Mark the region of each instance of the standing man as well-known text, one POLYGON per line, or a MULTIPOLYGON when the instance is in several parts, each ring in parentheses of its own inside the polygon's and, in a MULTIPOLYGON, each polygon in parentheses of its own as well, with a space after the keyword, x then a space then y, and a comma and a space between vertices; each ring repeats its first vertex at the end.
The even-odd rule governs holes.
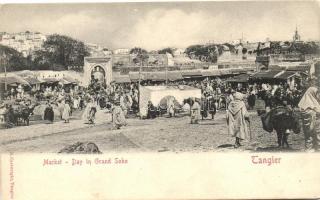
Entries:
POLYGON ((69 101, 66 101, 64 104, 62 115, 62 119, 66 122, 64 123, 69 123, 70 116, 71 112, 71 109, 69 105, 69 101))
POLYGON ((313 79, 312 81, 311 79, 311 86, 310 86, 302 97, 298 105, 301 111, 301 115, 303 127, 303 129, 305 137, 305 147, 308 152, 312 152, 317 151, 320 149, 320 116, 319 118, 320 110, 320 92, 317 86, 316 85, 317 79, 313 79))
POLYGON ((194 97, 193 102, 191 109, 191 124, 198 124, 199 122, 199 120, 201 116, 201 107, 199 101, 200 103, 200 99, 195 98, 194 97))
POLYGON ((234 147, 237 148, 241 145, 240 141, 242 140, 246 140, 251 139, 251 137, 248 126, 246 121, 250 122, 249 121, 249 116, 245 104, 243 100, 243 96, 240 92, 235 92, 233 95, 233 99, 230 103, 227 110, 227 117, 228 133, 234 137, 236 138, 234 147))

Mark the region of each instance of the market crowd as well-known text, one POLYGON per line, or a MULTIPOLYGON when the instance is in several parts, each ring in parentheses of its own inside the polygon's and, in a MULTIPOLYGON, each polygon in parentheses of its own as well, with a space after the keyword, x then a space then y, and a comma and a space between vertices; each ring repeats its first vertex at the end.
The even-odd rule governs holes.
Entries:
MULTIPOLYGON (((191 116, 191 123, 197 124, 206 112, 212 113, 212 119, 217 110, 226 110, 228 131, 235 139, 235 148, 241 146, 241 141, 251 139, 255 136, 250 132, 250 118, 248 114, 248 109, 260 109, 256 107, 264 107, 265 111, 261 113, 264 124, 264 129, 268 131, 276 130, 279 147, 289 146, 287 139, 289 134, 293 132, 299 132, 299 128, 295 111, 299 110, 301 114, 299 118, 302 122, 302 128, 305 135, 306 148, 319 150, 319 120, 317 116, 320 110, 318 88, 314 85, 318 82, 311 79, 309 87, 303 87, 300 85, 289 85, 285 83, 272 84, 270 83, 254 83, 246 85, 239 84, 233 87, 225 81, 219 78, 212 79, 168 82, 168 85, 178 87, 182 85, 186 85, 201 89, 202 96, 201 99, 195 98, 186 99, 182 105, 178 105, 174 98, 168 98, 162 109, 160 105, 153 105, 151 101, 148 102, 148 113, 146 117, 150 119, 157 117, 163 112, 170 117, 174 117, 179 112, 183 111, 191 116), (266 112, 272 114, 266 115, 266 112)), ((8 94, 7 103, 2 102, 1 111, 6 113, 8 124, 12 127, 19 119, 19 117, 24 110, 28 110, 32 114, 40 114, 42 119, 52 123, 58 119, 62 120, 66 123, 70 123, 73 114, 77 112, 82 113, 81 117, 85 123, 91 124, 95 124, 95 117, 98 110, 105 109, 112 113, 113 128, 118 129, 126 125, 126 118, 131 115, 135 115, 139 113, 139 88, 137 83, 125 83, 119 84, 113 83, 107 86, 99 83, 96 79, 92 78, 90 85, 86 88, 77 86, 71 87, 64 87, 57 85, 47 85, 37 90, 33 88, 30 92, 25 92, 22 87, 12 88, 8 94)), ((142 85, 166 85, 163 83, 147 82, 143 82, 142 85)))

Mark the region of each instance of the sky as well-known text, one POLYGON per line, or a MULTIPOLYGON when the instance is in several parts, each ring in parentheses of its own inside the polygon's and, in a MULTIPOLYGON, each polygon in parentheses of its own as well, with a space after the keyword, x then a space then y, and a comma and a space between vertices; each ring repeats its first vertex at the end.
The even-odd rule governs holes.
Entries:
POLYGON ((320 3, 315 1, 290 1, 284 2, 274 1, 252 2, 234 2, 230 1, 222 2, 156 2, 131 3, 67 4, 2 4, 0 8, 0 32, 38 31, 45 34, 51 34, 56 33, 70 36, 88 43, 94 43, 110 49, 140 47, 150 50, 154 50, 169 47, 183 48, 193 44, 202 44, 208 42, 222 43, 238 39, 243 36, 246 41, 265 41, 266 37, 272 40, 291 40, 297 25, 302 40, 320 40, 320 3))

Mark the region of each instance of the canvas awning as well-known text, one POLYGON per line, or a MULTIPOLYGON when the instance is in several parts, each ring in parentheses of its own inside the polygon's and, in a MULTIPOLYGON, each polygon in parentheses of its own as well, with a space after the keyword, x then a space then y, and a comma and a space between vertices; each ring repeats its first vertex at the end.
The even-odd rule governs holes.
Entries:
POLYGON ((301 65, 299 66, 292 66, 291 68, 291 66, 286 69, 289 71, 309 71, 311 67, 310 65, 301 65))
POLYGON ((202 77, 202 75, 201 71, 191 70, 193 71, 182 71, 181 73, 184 78, 193 77, 202 77))
POLYGON ((38 78, 31 77, 27 77, 23 79, 25 80, 31 85, 39 84, 43 82, 37 79, 38 78))
POLYGON ((143 80, 161 81, 164 81, 166 78, 165 72, 150 72, 148 73, 143 73, 143 80))
POLYGON ((15 86, 19 84, 25 85, 29 85, 29 83, 22 78, 17 76, 10 76, 6 77, 2 76, 0 78, 0 83, 7 83, 9 85, 13 85, 15 86))
POLYGON ((221 76, 222 75, 228 75, 232 74, 231 70, 230 69, 224 70, 226 69, 220 71, 221 76))
MULTIPOLYGON (((129 77, 132 82, 137 82, 139 79, 139 73, 135 72, 129 72, 129 77)), ((141 79, 143 79, 143 74, 141 74, 141 79)))
POLYGON ((63 78, 59 80, 59 84, 60 83, 64 85, 70 84, 73 82, 70 82, 67 80, 63 78))
POLYGON ((183 78, 181 72, 177 71, 173 72, 175 71, 169 71, 167 75, 168 80, 173 81, 178 80, 182 80, 183 78))
POLYGON ((248 70, 242 69, 231 69, 231 71, 233 74, 237 74, 246 72, 248 70))
POLYGON ((227 80, 227 82, 242 83, 244 83, 248 82, 250 75, 248 74, 243 74, 236 76, 231 79, 227 80))
POLYGON ((281 71, 260 71, 262 72, 258 72, 252 75, 253 78, 258 79, 271 79, 275 78, 277 74, 281 73, 281 71))
POLYGON ((79 81, 71 77, 65 76, 64 75, 63 79, 68 82, 70 83, 77 84, 79 83, 79 81))
POLYGON ((59 80, 55 78, 43 78, 43 81, 47 83, 54 83, 59 82, 59 80))
POLYGON ((204 70, 200 73, 202 73, 202 76, 206 77, 219 76, 221 75, 220 71, 216 70, 204 70))
POLYGON ((279 79, 286 80, 292 77, 293 76, 297 76, 298 78, 298 74, 295 72, 289 71, 285 71, 285 72, 281 74, 274 78, 279 79))

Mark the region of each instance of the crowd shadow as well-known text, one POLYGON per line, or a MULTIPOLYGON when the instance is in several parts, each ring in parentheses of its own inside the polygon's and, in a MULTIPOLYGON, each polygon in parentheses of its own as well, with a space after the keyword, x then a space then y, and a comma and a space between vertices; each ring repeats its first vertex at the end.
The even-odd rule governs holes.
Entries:
POLYGON ((258 147, 252 150, 252 151, 257 152, 299 152, 302 150, 298 149, 295 149, 291 147, 287 148, 283 148, 276 146, 270 146, 268 147, 258 147))
POLYGON ((214 125, 218 125, 220 123, 214 122, 208 122, 210 123, 207 122, 203 123, 205 122, 200 123, 202 122, 197 123, 202 126, 210 125, 210 126, 214 125))
MULTIPOLYGON (((301 149, 296 149, 291 147, 287 148, 281 148, 277 146, 259 147, 250 146, 248 147, 240 146, 239 149, 241 149, 252 152, 301 152, 301 149)), ((222 144, 216 147, 219 149, 227 149, 234 148, 234 144, 222 144)))
POLYGON ((221 144, 223 145, 220 145, 216 148, 234 148, 234 144, 221 144))

